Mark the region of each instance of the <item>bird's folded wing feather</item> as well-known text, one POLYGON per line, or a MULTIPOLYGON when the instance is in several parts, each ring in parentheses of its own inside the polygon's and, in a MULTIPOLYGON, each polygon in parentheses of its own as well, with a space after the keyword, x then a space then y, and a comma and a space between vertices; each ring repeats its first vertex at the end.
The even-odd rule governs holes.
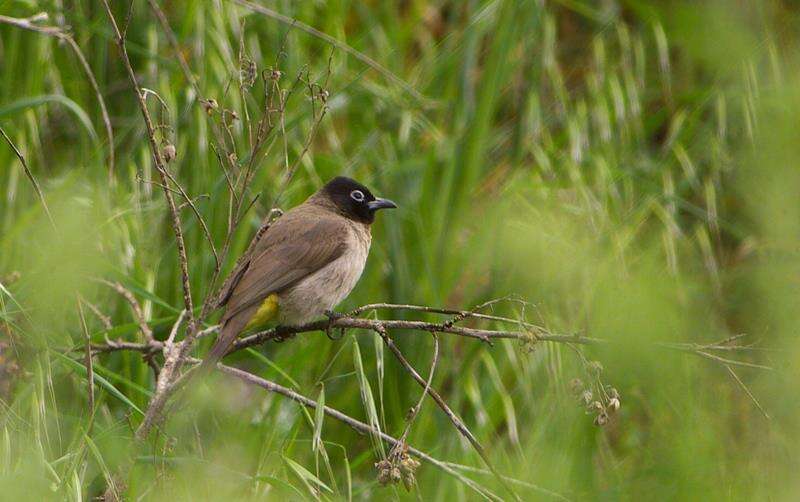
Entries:
POLYGON ((289 287, 340 257, 346 249, 348 224, 334 215, 321 215, 295 214, 291 211, 277 220, 266 233, 253 251, 253 256, 249 265, 232 289, 225 314, 222 319, 223 323, 245 309, 261 302, 269 295, 289 287))

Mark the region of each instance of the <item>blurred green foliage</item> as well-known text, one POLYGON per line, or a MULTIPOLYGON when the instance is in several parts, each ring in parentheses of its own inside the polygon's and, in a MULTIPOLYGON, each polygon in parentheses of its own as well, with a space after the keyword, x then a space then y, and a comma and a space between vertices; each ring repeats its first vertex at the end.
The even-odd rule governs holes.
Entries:
MULTIPOLYGON (((329 91, 329 110, 279 205, 291 208, 332 175, 349 174, 398 202, 401 210, 380 216, 365 276, 342 309, 377 301, 467 308, 512 293, 532 304, 500 303, 495 312, 540 323, 555 332, 583 334, 610 342, 581 349, 554 343, 488 345, 444 335, 434 384, 470 427, 523 499, 793 500, 798 492, 800 317, 800 148, 799 9, 789 1, 565 0, 264 1, 264 5, 316 28, 383 65, 384 74, 309 34, 225 0, 164 2, 165 12, 203 93, 242 115, 249 102, 237 93, 240 43, 260 71, 279 68, 288 80, 305 71, 329 91), (622 406, 609 424, 599 428, 568 388, 571 379, 593 380, 587 361, 601 361, 600 381, 619 390, 622 406), (772 367, 766 370, 731 365, 664 348, 664 343, 710 344, 742 333, 749 350, 722 352, 723 357, 772 367)), ((123 352, 96 357, 96 407, 90 414, 85 370, 60 355, 85 342, 75 303, 78 294, 112 322, 86 311, 92 339, 142 340, 127 303, 95 278, 118 280, 136 295, 159 340, 165 338, 182 305, 179 273, 163 195, 157 185, 143 125, 100 2, 0 0, 0 15, 21 19, 46 11, 38 25, 68 26, 96 77, 111 117, 115 144, 109 144, 95 92, 66 42, 0 21, 0 125, 22 152, 44 192, 59 231, 54 232, 12 149, 0 144, 0 377, 4 378, 0 427, 0 492, 10 499, 88 499, 98 495, 132 449, 132 435, 153 389, 153 374, 138 354, 123 352), (109 149, 117 160, 110 180, 109 149)), ((170 419, 142 452, 127 480, 130 499, 317 498, 330 499, 413 498, 401 488, 380 488, 374 463, 382 458, 373 441, 326 416, 324 421, 280 396, 221 379, 179 397, 170 419), (325 447, 313 448, 315 431, 325 447)), ((398 436, 421 391, 372 334, 353 331, 337 342, 312 333, 230 358, 230 362, 316 399, 367 422, 371 394, 382 430, 398 436)), ((129 54, 142 86, 158 93, 167 107, 148 101, 178 153, 170 168, 195 200, 218 245, 225 238, 228 204, 226 183, 212 144, 209 122, 146 1, 135 0, 127 33, 129 54)), ((281 190, 286 158, 298 159, 314 124, 307 92, 297 92, 287 105, 285 137, 276 137, 255 177, 261 197, 234 238, 228 271, 281 190)), ((486 466, 428 399, 410 433, 408 442, 440 459, 481 469, 486 466)), ((183 208, 192 285, 198 301, 208 292, 214 261, 197 219, 183 208)), ((423 500, 474 500, 477 493, 429 464, 422 464, 416 489, 423 500)), ((433 346, 426 334, 397 332, 396 341, 422 374, 427 371, 433 346)), ((494 493, 508 496, 490 475, 458 468, 494 493)), ((231 141, 241 148, 248 133, 239 124, 231 141)), ((124 19, 128 2, 113 2, 118 18, 124 19)))

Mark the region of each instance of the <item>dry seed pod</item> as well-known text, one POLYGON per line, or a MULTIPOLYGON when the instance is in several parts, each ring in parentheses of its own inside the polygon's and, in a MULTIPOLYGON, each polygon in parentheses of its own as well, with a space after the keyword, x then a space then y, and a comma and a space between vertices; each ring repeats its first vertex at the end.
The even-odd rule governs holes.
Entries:
POLYGON ((598 374, 602 372, 603 368, 602 364, 598 361, 592 361, 588 364, 587 369, 593 374, 598 374))
POLYGON ((202 102, 202 107, 203 105, 204 109, 208 115, 212 115, 218 108, 218 104, 216 100, 212 98, 202 102))
POLYGON ((587 389, 588 390, 583 391, 580 397, 581 401, 586 405, 588 405, 592 402, 593 396, 593 394, 591 390, 587 389))
POLYGON ((168 143, 162 147, 162 155, 166 163, 171 163, 176 157, 176 148, 172 143, 168 143))
POLYGON ((619 398, 614 397, 609 400, 609 402, 607 408, 607 410, 613 413, 617 412, 621 405, 619 398))
POLYGON ((608 415, 603 412, 598 415, 597 416, 594 421, 594 424, 598 426, 604 426, 608 421, 608 415))

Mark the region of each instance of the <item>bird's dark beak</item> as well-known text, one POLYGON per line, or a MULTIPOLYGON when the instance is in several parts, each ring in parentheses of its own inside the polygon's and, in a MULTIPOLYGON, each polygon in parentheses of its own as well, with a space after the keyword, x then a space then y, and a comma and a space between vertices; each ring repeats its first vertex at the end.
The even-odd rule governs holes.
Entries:
POLYGON ((376 198, 375 200, 368 202, 368 206, 371 212, 376 211, 380 209, 393 208, 397 208, 397 205, 393 201, 386 199, 380 198, 376 198))

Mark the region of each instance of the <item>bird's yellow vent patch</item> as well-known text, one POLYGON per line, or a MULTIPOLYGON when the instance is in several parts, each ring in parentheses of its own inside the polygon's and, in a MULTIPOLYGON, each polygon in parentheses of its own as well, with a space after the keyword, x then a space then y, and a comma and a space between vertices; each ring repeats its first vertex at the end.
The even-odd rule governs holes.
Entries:
POLYGON ((263 325, 275 319, 277 316, 279 309, 278 295, 274 293, 266 298, 253 316, 248 322, 244 329, 246 330, 263 325))

